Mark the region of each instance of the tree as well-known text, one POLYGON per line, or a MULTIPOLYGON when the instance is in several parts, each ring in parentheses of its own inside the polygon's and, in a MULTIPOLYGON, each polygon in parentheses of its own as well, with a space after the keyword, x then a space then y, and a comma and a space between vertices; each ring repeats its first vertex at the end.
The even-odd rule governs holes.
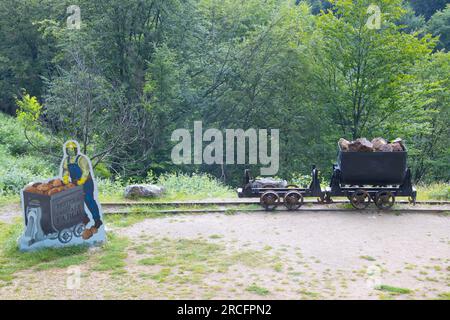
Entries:
POLYGON ((436 12, 431 18, 428 22, 427 31, 435 36, 439 36, 439 41, 436 49, 444 49, 449 52, 450 48, 450 4, 448 4, 445 9, 436 12))
POLYGON ((367 23, 371 16, 368 10, 371 1, 360 1, 356 3, 340 0, 335 0, 333 9, 318 17, 318 25, 323 41, 316 52, 318 86, 322 87, 323 93, 321 99, 332 115, 340 129, 342 135, 354 139, 372 132, 378 128, 384 123, 388 123, 391 116, 403 109, 408 108, 409 102, 399 98, 404 94, 403 85, 404 81, 410 81, 409 70, 419 61, 431 53, 433 42, 428 35, 420 39, 417 35, 402 33, 399 26, 395 22, 403 15, 404 11, 400 0, 384 0, 378 2, 382 17, 380 29, 368 28, 367 23))
POLYGON ((418 15, 422 15, 428 20, 436 11, 444 9, 446 5, 448 2, 448 0, 409 0, 409 1, 412 6, 414 10, 418 15))

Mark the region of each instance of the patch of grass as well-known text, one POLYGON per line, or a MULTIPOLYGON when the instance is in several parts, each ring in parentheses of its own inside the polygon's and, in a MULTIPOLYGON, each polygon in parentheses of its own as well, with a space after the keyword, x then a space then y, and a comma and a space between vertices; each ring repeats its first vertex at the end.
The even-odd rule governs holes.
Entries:
POLYGON ((158 282, 158 283, 165 282, 167 278, 171 273, 171 269, 169 268, 163 268, 161 271, 156 274, 151 276, 151 280, 152 279, 158 282))
POLYGON ((129 240, 124 237, 119 237, 112 233, 108 233, 108 238, 106 243, 102 247, 102 251, 95 266, 92 267, 92 270, 97 271, 109 271, 115 274, 121 274, 126 272, 125 267, 125 260, 127 256, 127 252, 126 250, 129 244, 129 240))
POLYGON ((417 200, 450 200, 450 185, 447 183, 431 183, 433 184, 425 185, 418 185, 417 188, 417 200))
MULTIPOLYGON (((166 191, 162 197, 147 199, 149 198, 134 199, 130 201, 136 202, 150 201, 155 202, 198 200, 210 198, 237 198, 236 192, 231 188, 225 185, 211 175, 200 173, 187 174, 181 173, 170 173, 156 177, 150 176, 144 181, 140 181, 143 183, 155 183, 165 187, 166 191)), ((99 181, 99 196, 101 201, 119 202, 129 200, 124 198, 123 192, 127 183, 118 179, 114 181, 108 180, 99 181)))
POLYGON ((378 290, 388 292, 392 294, 408 294, 412 292, 412 290, 405 288, 396 287, 388 285, 380 285, 375 288, 378 290))
POLYGON ((445 292, 443 293, 442 293, 438 295, 439 299, 446 300, 450 300, 450 292, 445 292))
POLYGON ((85 262, 88 258, 88 246, 75 246, 60 248, 53 248, 43 249, 33 252, 21 252, 18 247, 17 240, 22 233, 23 227, 20 218, 14 223, 10 224, 0 223, 0 281, 9 282, 14 279, 14 274, 19 271, 34 268, 41 270, 56 268, 66 268, 73 265, 77 265, 85 262))
POLYGON ((376 259, 372 257, 367 255, 362 255, 364 256, 360 256, 360 258, 368 261, 376 261, 376 259))
POLYGON ((20 204, 20 196, 18 195, 0 195, 0 206, 3 206, 15 204, 20 204))
POLYGON ((211 239, 218 239, 223 238, 223 236, 215 234, 212 235, 208 237, 211 239))
POLYGON ((153 241, 148 244, 147 248, 148 254, 138 261, 138 264, 146 266, 156 266, 174 269, 178 271, 166 276, 164 281, 172 281, 179 284, 194 283, 200 283, 206 274, 217 273, 224 273, 232 266, 238 264, 242 264, 247 267, 254 268, 261 268, 277 261, 277 258, 271 257, 262 252, 250 250, 229 253, 225 251, 225 245, 214 243, 199 239, 165 239, 153 241))
POLYGON ((305 290, 300 290, 300 292, 299 293, 308 297, 315 298, 319 297, 319 294, 318 293, 305 290))
POLYGON ((273 265, 273 269, 277 272, 281 272, 283 270, 283 266, 281 262, 278 262, 273 265))
POLYGON ((246 250, 238 252, 231 254, 228 258, 230 263, 235 264, 241 263, 245 266, 254 268, 258 267, 262 268, 267 266, 271 263, 276 263, 280 261, 280 258, 276 256, 271 256, 267 255, 267 253, 259 251, 253 250, 246 250))
POLYGON ((129 214, 106 214, 104 218, 106 224, 111 225, 115 227, 123 228, 131 226, 135 224, 143 221, 147 219, 158 218, 168 216, 163 214, 150 212, 144 213, 138 213, 134 212, 129 214))
POLYGON ((227 215, 235 215, 237 212, 238 211, 234 208, 227 208, 224 214, 227 215))
POLYGON ((263 287, 257 286, 254 282, 253 284, 246 288, 246 291, 254 293, 258 295, 265 296, 271 293, 270 292, 268 289, 267 289, 263 287))

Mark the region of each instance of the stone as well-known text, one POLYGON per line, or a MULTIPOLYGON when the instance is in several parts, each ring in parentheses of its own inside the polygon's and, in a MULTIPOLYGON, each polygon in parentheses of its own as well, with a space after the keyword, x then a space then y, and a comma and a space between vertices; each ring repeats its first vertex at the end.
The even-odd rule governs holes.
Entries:
POLYGON ((261 179, 256 179, 253 183, 253 187, 258 188, 272 187, 277 188, 283 188, 287 187, 288 184, 286 180, 277 180, 269 178, 259 178, 261 179))
POLYGON ((373 146, 374 151, 381 151, 382 146, 387 145, 388 143, 384 138, 378 137, 379 138, 374 138, 371 142, 373 146))
POLYGON ((372 143, 365 138, 360 138, 355 141, 354 141, 349 144, 349 151, 360 152, 371 152, 373 151, 373 147, 372 143))
POLYGON ((164 194, 165 190, 164 187, 158 186, 159 185, 145 184, 138 184, 134 185, 130 185, 125 188, 124 194, 125 198, 137 198, 141 197, 146 198, 151 198, 160 197, 164 194))
POLYGON ((382 145, 379 150, 379 151, 384 152, 392 152, 393 150, 392 144, 384 144, 386 145, 382 145))
POLYGON ((401 143, 397 142, 393 143, 391 143, 393 150, 393 152, 400 152, 404 151, 404 149, 401 143))
POLYGON ((350 142, 347 140, 343 138, 341 138, 338 143, 341 151, 349 151, 349 146, 350 142))

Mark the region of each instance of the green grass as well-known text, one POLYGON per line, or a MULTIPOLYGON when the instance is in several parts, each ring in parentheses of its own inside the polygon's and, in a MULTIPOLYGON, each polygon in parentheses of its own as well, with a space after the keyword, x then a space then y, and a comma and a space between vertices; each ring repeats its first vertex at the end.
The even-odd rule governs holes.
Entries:
POLYGON ((263 287, 257 286, 254 282, 253 284, 246 288, 246 291, 254 293, 258 295, 265 296, 271 293, 270 292, 268 289, 267 289, 263 287))
POLYGON ((157 178, 151 176, 142 183, 154 183, 163 186, 166 190, 163 196, 158 198, 142 198, 128 199, 124 198, 123 192, 127 183, 122 182, 118 179, 113 181, 107 180, 99 180, 99 197, 102 202, 121 202, 125 201, 134 202, 146 202, 150 201, 155 202, 185 201, 190 200, 200 200, 210 198, 237 198, 236 192, 231 188, 223 184, 217 179, 207 174, 197 174, 169 173, 161 175, 157 178))
POLYGON ((0 206, 3 206, 15 204, 20 204, 20 196, 18 195, 4 194, 6 195, 0 195, 0 206))
POLYGON ((149 277, 152 279, 158 282, 159 283, 165 282, 171 273, 171 269, 169 268, 163 268, 162 270, 157 273, 149 277))
POLYGON ((412 292, 412 290, 405 288, 396 287, 388 285, 379 285, 376 289, 381 291, 388 292, 392 294, 408 294, 412 292))
POLYGON ((104 215, 104 219, 106 224, 121 228, 128 227, 140 222, 144 221, 146 219, 158 218, 163 217, 168 215, 151 212, 146 213, 141 213, 119 214, 108 214, 104 215))
POLYGON ((113 233, 108 233, 107 243, 103 245, 100 255, 97 259, 96 264, 92 268, 92 270, 97 271, 107 271, 113 274, 121 274, 126 272, 125 267, 126 265, 125 260, 128 256, 127 252, 127 248, 129 244, 129 240, 127 238, 118 236, 113 233))
POLYGON ((62 248, 54 248, 44 249, 34 252, 22 252, 18 250, 17 240, 24 228, 20 220, 12 224, 0 223, 0 284, 10 283, 14 278, 14 274, 19 271, 33 268, 37 270, 43 270, 55 268, 66 268, 73 265, 78 265, 84 263, 88 258, 88 246, 74 246, 62 248))
POLYGON ((170 282, 176 284, 184 284, 189 283, 200 284, 206 274, 222 273, 227 272, 231 266, 241 264, 250 268, 269 268, 271 264, 279 260, 275 257, 271 257, 262 252, 250 250, 231 252, 226 252, 224 245, 210 242, 200 239, 164 239, 153 241, 148 243, 145 254, 137 263, 143 266, 156 267, 163 269, 169 268, 173 271, 164 276, 160 274, 155 276, 158 281, 170 282))
POLYGON ((418 185, 417 188, 417 200, 450 200, 450 184, 440 183, 431 183, 433 184, 423 185, 418 185))
POLYGON ((362 255, 364 256, 360 256, 360 258, 368 261, 376 261, 376 259, 372 257, 367 255, 362 255))
POLYGON ((446 300, 450 300, 450 292, 445 292, 443 293, 442 293, 438 295, 439 299, 446 300))

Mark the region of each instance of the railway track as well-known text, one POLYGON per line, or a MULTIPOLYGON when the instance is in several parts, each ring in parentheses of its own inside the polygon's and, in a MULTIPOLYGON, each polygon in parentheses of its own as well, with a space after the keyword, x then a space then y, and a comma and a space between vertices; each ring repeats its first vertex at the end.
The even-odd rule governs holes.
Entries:
MULTIPOLYGON (((254 199, 248 199, 240 201, 224 200, 226 201, 184 201, 176 202, 178 201, 170 202, 106 202, 102 203, 102 207, 125 207, 148 206, 157 207, 170 206, 174 207, 181 206, 233 206, 246 205, 259 204, 260 200, 256 198, 254 199)), ((428 201, 416 201, 416 205, 450 205, 450 201, 437 201, 432 200, 428 201)), ((304 203, 306 205, 325 205, 314 200, 305 200, 304 203)), ((331 204, 350 204, 350 201, 346 200, 334 200, 331 204)), ((400 200, 395 202, 398 204, 411 204, 406 200, 400 200)))
MULTIPOLYGON (((171 214, 196 213, 200 214, 205 213, 217 213, 232 214, 236 212, 268 212, 261 208, 255 208, 251 205, 259 205, 259 199, 248 199, 239 201, 194 201, 172 202, 113 202, 101 203, 104 209, 106 214, 125 214, 136 213, 171 214)), ((381 210, 375 207, 359 211, 352 208, 337 208, 332 206, 338 204, 351 204, 346 200, 336 200, 331 204, 321 204, 316 201, 304 201, 304 206, 295 211, 298 212, 359 212, 376 213, 380 212, 405 213, 446 213, 450 212, 450 201, 418 201, 417 204, 422 205, 436 206, 436 208, 423 208, 417 207, 397 208, 386 211, 381 210), (320 205, 322 207, 315 207, 320 205)), ((271 213, 282 212, 289 212, 282 205, 271 213)), ((409 201, 397 201, 396 204, 409 204, 409 201)))

